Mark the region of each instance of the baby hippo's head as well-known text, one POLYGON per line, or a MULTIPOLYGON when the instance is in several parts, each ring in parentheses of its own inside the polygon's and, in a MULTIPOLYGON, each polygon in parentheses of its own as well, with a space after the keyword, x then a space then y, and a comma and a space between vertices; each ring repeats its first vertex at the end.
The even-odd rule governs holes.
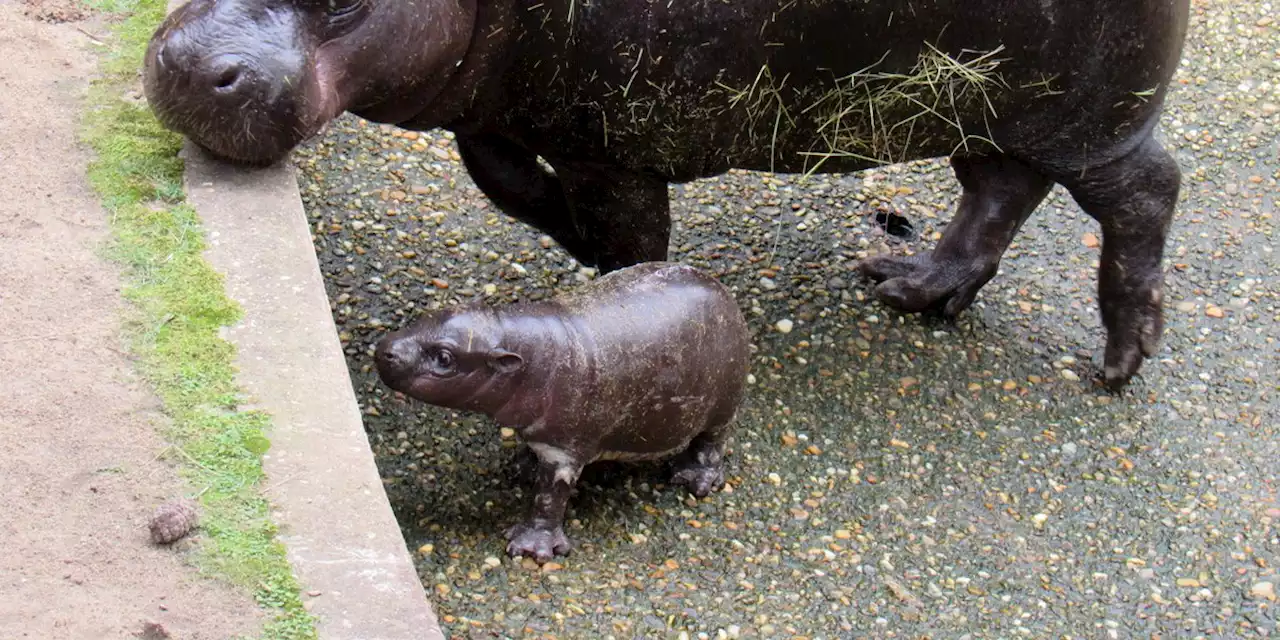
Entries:
POLYGON ((495 408, 486 405, 503 399, 489 397, 488 391, 496 391, 493 385, 501 376, 519 371, 524 365, 524 360, 518 354, 499 348, 502 332, 499 321, 493 314, 482 308, 445 310, 426 315, 407 327, 387 335, 378 344, 375 351, 376 368, 384 385, 420 401, 438 406, 482 411, 495 408))

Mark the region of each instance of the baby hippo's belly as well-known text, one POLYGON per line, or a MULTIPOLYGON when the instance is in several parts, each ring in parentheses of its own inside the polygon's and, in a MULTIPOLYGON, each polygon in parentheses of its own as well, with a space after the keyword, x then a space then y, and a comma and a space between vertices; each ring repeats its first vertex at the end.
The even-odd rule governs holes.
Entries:
POLYGON ((714 401, 706 396, 694 395, 670 395, 660 399, 646 398, 633 403, 613 415, 613 424, 606 437, 602 439, 596 460, 640 461, 662 458, 683 450, 694 437, 710 426, 710 416, 714 407, 714 401))

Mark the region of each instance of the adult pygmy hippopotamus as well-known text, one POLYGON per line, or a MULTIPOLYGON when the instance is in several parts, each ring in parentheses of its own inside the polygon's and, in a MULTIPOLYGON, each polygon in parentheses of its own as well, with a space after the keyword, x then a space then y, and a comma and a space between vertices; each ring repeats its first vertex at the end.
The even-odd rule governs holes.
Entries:
POLYGON ((553 300, 500 306, 476 303, 433 313, 382 339, 374 352, 378 373, 384 384, 415 399, 439 406, 483 413, 514 429, 539 460, 531 517, 507 530, 509 555, 528 555, 541 562, 571 549, 561 525, 569 496, 583 466, 597 460, 649 460, 679 453, 672 480, 701 498, 724 484, 722 457, 743 394, 748 364, 749 336, 744 318, 731 294, 711 276, 689 266, 652 262, 616 270, 553 300))
POLYGON ((1183 46, 1189 0, 732 0, 629 1, 609 0, 193 0, 160 25, 146 55, 145 82, 147 98, 160 120, 222 158, 251 163, 274 162, 343 111, 412 129, 444 128, 456 132, 459 151, 476 185, 503 211, 549 234, 582 263, 608 270, 667 257, 669 236, 668 184, 716 175, 732 168, 785 172, 849 170, 946 155, 964 190, 953 219, 930 255, 873 257, 861 265, 884 302, 907 312, 934 310, 955 317, 990 279, 1022 224, 1057 182, 1102 226, 1098 298, 1107 336, 1104 377, 1111 388, 1123 388, 1157 347, 1162 331, 1163 251, 1180 186, 1180 169, 1152 135, 1183 46))

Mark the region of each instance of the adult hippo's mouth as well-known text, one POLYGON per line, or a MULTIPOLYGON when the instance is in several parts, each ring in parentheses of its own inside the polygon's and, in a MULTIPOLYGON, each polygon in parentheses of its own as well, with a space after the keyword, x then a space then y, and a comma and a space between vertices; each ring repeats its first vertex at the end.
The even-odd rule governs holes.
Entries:
POLYGON ((271 37, 246 45, 247 30, 225 20, 193 19, 189 14, 204 3, 191 3, 172 14, 150 43, 145 59, 144 84, 150 107, 164 126, 184 134, 217 157, 244 164, 268 165, 282 158, 300 142, 315 134, 325 123, 343 112, 335 87, 334 67, 320 49, 309 47, 291 20, 274 20, 271 37))

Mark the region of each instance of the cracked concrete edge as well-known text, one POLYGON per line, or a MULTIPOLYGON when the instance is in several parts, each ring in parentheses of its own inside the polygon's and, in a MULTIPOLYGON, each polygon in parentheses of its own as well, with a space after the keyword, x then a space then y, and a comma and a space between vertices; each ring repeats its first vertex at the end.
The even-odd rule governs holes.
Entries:
POLYGON ((270 450, 264 455, 265 485, 279 533, 322 640, 431 640, 444 638, 385 493, 366 434, 332 315, 292 165, 285 161, 267 169, 242 169, 217 161, 188 141, 184 149, 186 197, 201 219, 209 238, 205 257, 224 276, 227 295, 243 307, 243 320, 223 334, 237 349, 237 380, 256 406, 271 415, 270 450))

